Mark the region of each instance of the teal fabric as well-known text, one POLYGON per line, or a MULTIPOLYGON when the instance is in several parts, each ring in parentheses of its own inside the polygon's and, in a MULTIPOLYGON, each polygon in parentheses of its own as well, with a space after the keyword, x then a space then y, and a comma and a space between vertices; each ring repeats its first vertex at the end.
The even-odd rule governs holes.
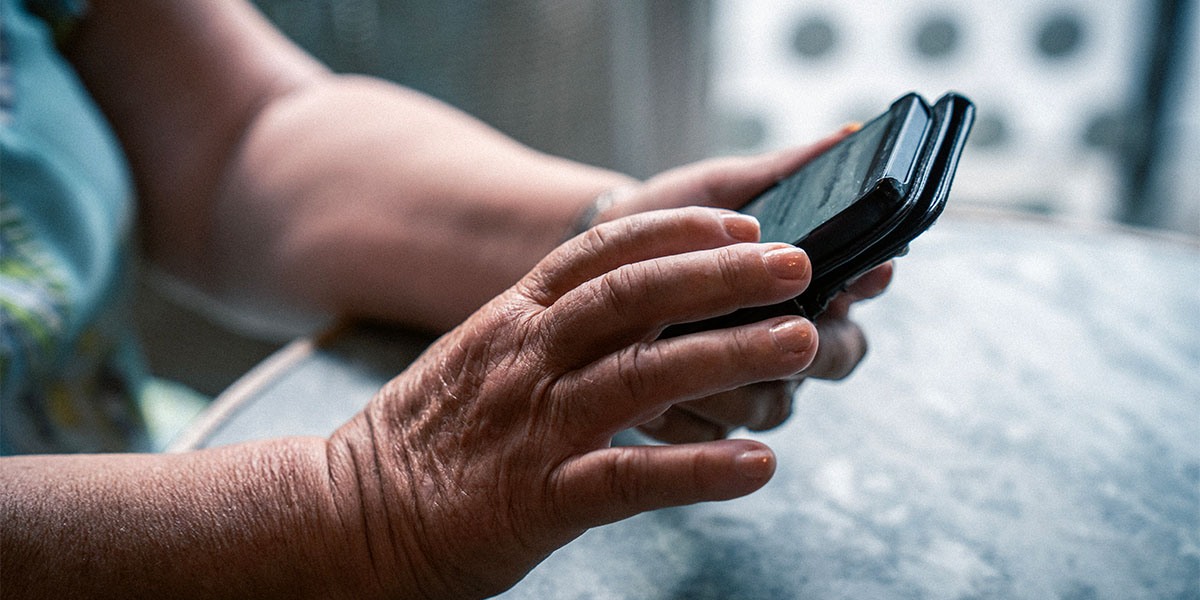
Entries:
POLYGON ((120 147, 101 114, 70 67, 57 51, 53 36, 64 27, 61 21, 52 24, 30 13, 19 0, 0 0, 0 179, 0 453, 133 450, 147 449, 145 429, 134 398, 143 380, 126 310, 134 208, 133 186, 120 147))

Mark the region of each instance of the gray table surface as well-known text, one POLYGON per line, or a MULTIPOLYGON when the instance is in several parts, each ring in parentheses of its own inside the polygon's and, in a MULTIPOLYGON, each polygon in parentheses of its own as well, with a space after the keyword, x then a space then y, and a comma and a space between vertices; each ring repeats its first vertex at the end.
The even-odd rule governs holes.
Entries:
MULTIPOLYGON (((750 436, 772 445, 779 457, 779 472, 762 491, 740 500, 657 511, 593 530, 551 556, 503 598, 1060 598, 1200 598, 1200 246, 1117 230, 954 212, 912 245, 888 294, 855 311, 873 346, 854 377, 837 384, 808 382, 801 388, 791 421, 772 432, 750 436)), ((428 340, 396 332, 353 330, 322 341, 297 342, 252 372, 215 403, 176 448, 216 446, 250 439, 296 434, 326 435, 360 408, 387 378, 402 370, 428 340)))

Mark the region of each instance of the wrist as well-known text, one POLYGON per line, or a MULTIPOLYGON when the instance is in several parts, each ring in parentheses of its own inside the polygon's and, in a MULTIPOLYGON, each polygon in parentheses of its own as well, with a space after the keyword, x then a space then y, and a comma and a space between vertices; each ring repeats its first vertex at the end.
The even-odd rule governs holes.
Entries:
POLYGON ((380 597, 372 554, 367 546, 361 518, 357 518, 357 505, 338 494, 336 463, 329 462, 333 455, 329 441, 321 438, 272 440, 271 454, 276 464, 263 479, 267 484, 257 491, 274 503, 268 510, 278 515, 281 522, 280 533, 286 547, 295 549, 292 560, 307 596, 326 598, 363 598, 380 597))
POLYGON ((216 550, 212 565, 225 564, 231 577, 245 580, 246 589, 279 590, 291 597, 337 598, 366 596, 370 557, 358 541, 359 529, 346 522, 342 508, 332 490, 326 440, 313 437, 266 440, 195 453, 192 460, 207 464, 202 468, 216 473, 207 496, 223 504, 231 522, 216 521, 214 528, 231 532, 219 536, 233 540, 234 548, 229 551, 216 550))
POLYGON ((324 458, 325 441, 318 438, 294 438, 255 442, 183 454, 145 455, 133 454, 6 457, 0 460, 0 480, 5 490, 0 507, 6 524, 21 523, 18 527, 3 527, 4 585, 45 597, 202 597, 225 596, 266 597, 330 597, 363 589, 362 566, 371 562, 358 552, 332 501, 324 458))
POLYGON ((607 189, 596 196, 578 212, 564 240, 580 234, 596 225, 625 215, 618 205, 625 199, 632 194, 639 184, 635 183, 628 183, 607 189))
POLYGON ((386 436, 386 432, 372 432, 372 421, 364 414, 372 408, 368 408, 337 430, 325 444, 325 459, 328 495, 336 515, 334 536, 342 540, 342 549, 332 556, 343 560, 332 565, 344 582, 340 589, 350 591, 353 598, 415 598, 450 597, 445 588, 418 540, 420 521, 413 512, 413 494, 404 492, 408 488, 397 480, 407 480, 407 473, 385 464, 386 460, 381 460, 378 435, 386 436))

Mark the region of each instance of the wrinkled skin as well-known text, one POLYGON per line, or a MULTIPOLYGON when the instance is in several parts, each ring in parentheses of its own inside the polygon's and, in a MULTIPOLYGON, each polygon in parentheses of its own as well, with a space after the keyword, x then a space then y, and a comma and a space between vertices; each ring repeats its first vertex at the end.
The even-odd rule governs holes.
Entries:
MULTIPOLYGON (((775 471, 771 450, 755 440, 719 440, 735 427, 765 428, 781 422, 791 410, 791 389, 803 376, 844 377, 866 350, 861 333, 846 317, 852 302, 881 292, 892 272, 888 264, 864 276, 836 299, 816 327, 801 318, 783 317, 737 328, 657 340, 663 327, 795 297, 807 286, 810 268, 803 254, 785 244, 759 244, 757 223, 726 210, 683 206, 737 207, 836 142, 836 136, 814 146, 758 157, 712 160, 671 171, 636 186, 599 219, 603 223, 553 250, 532 271, 435 343, 331 438, 282 438, 176 455, 81 455, 66 457, 10 457, 3 460, 6 518, 22 526, 5 528, 6 563, 6 591, 18 579, 35 598, 98 595, 178 596, 447 598, 487 596, 508 588, 551 552, 589 528, 660 507, 740 497, 762 487, 775 471), (634 425, 678 446, 610 448, 612 434, 634 425)), ((471 289, 475 277, 454 273, 471 289)))
MULTIPOLYGON (((598 226, 552 253, 523 280, 438 341, 331 440, 331 472, 342 506, 361 506, 361 514, 342 515, 350 523, 365 522, 364 542, 380 582, 393 569, 414 571, 421 593, 436 596, 494 594, 512 585, 540 560, 590 527, 659 507, 738 497, 761 487, 774 471, 774 456, 757 441, 736 440, 666 447, 609 448, 610 438, 620 430, 650 422, 673 437, 664 420, 726 413, 753 389, 763 405, 791 405, 789 382, 820 357, 813 325, 795 316, 738 328, 655 340, 668 324, 715 316, 743 306, 773 303, 797 295, 807 286, 810 268, 803 253, 784 244, 754 244, 758 229, 752 221, 715 209, 688 208, 646 213, 598 226), (787 264, 771 270, 769 255, 787 264)), ((891 271, 885 268, 862 279, 832 305, 825 322, 862 338, 845 318, 850 302, 882 290, 891 271)), ((861 356, 861 350, 828 352, 821 374, 846 375, 861 356)), ((755 416, 760 427, 780 423, 787 413, 774 409, 767 417, 755 416)), ((735 422, 762 408, 753 405, 723 422, 735 422)))
POLYGON ((722 439, 741 426, 754 431, 765 431, 781 425, 790 417, 797 388, 808 378, 839 380, 849 376, 866 354, 867 342, 861 329, 848 318, 850 306, 855 302, 876 297, 884 291, 892 276, 893 266, 890 261, 863 275, 848 286, 815 321, 820 342, 817 354, 811 365, 796 375, 783 379, 757 383, 672 406, 662 417, 637 427, 644 433, 664 442, 682 443, 722 439))
MULTIPOLYGON (((722 439, 740 426, 756 432, 780 426, 791 414, 796 390, 805 378, 839 380, 848 376, 861 361, 867 350, 866 338, 857 325, 848 319, 852 303, 878 296, 890 284, 894 265, 889 261, 851 282, 816 321, 821 343, 812 365, 799 374, 780 380, 758 383, 673 406, 659 418, 638 427, 644 433, 664 442, 683 443, 722 439)), ((790 174, 855 130, 857 126, 852 125, 812 145, 761 156, 716 158, 667 171, 642 184, 628 186, 615 190, 613 207, 598 216, 598 220, 612 219, 642 211, 698 204, 736 210, 772 183, 790 174)))
POLYGON ((329 455, 333 488, 345 527, 362 531, 362 551, 382 585, 397 571, 411 572, 418 588, 395 591, 441 597, 467 597, 496 593, 510 587, 541 559, 588 528, 654 508, 738 497, 760 488, 774 472, 774 457, 766 446, 750 440, 727 440, 675 446, 610 447, 610 438, 620 430, 656 419, 673 405, 751 384, 788 378, 810 365, 817 353, 816 328, 800 317, 781 317, 742 327, 655 340, 665 325, 718 315, 745 306, 773 303, 799 294, 809 282, 810 266, 803 252, 785 244, 757 244, 757 224, 727 211, 701 207, 645 213, 600 225, 557 249, 516 285, 431 346, 411 367, 387 385, 361 414, 332 436, 329 455))

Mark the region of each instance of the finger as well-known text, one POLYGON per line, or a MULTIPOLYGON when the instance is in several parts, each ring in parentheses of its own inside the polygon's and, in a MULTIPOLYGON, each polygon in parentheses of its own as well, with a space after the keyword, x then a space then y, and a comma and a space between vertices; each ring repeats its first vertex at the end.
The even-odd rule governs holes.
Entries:
POLYGON ((626 265, 584 283, 567 293, 541 314, 551 352, 560 365, 575 368, 632 343, 655 338, 666 325, 695 321, 732 312, 738 308, 771 304, 795 297, 807 286, 811 269, 804 251, 786 244, 738 244, 715 249, 665 257, 626 265))
POLYGON ((884 292, 893 278, 895 269, 894 261, 887 261, 873 268, 849 283, 846 292, 858 299, 867 299, 876 297, 884 292))
POLYGON ((670 211, 653 211, 597 226, 565 243, 542 260, 520 284, 527 296, 546 306, 583 282, 613 270, 620 266, 659 257, 715 248, 739 242, 756 242, 759 238, 759 225, 755 218, 730 211, 692 207, 670 211))
POLYGON ((712 441, 724 439, 733 428, 704 418, 677 405, 669 408, 665 413, 638 427, 643 433, 659 441, 673 444, 694 443, 712 441))
POLYGON ((851 374, 866 354, 867 342, 862 330, 853 322, 843 318, 827 318, 823 316, 816 321, 821 342, 815 357, 810 366, 803 371, 803 376, 829 380, 840 380, 851 374))
POLYGON ((823 342, 813 363, 806 371, 804 375, 825 379, 841 379, 846 377, 854 370, 864 357, 868 346, 862 331, 856 324, 848 320, 849 309, 853 303, 878 296, 886 290, 894 275, 894 261, 888 261, 874 268, 848 284, 846 291, 836 297, 817 321, 817 327, 823 342))
POLYGON ((647 181, 640 193, 625 198, 610 215, 621 215, 659 208, 698 205, 737 209, 829 149, 855 130, 856 126, 849 126, 809 146, 787 149, 749 157, 725 157, 706 160, 665 172, 647 181))
POLYGON ((753 383, 786 378, 808 367, 817 351, 817 332, 813 324, 799 317, 778 317, 758 323, 734 328, 708 331, 628 346, 560 379, 554 390, 568 423, 577 424, 583 435, 605 436, 647 421, 663 413, 670 404, 699 398, 753 383))
POLYGON ((673 443, 706 441, 723 438, 729 431, 741 427, 754 431, 762 431, 773 428, 783 423, 791 415, 793 394, 798 382, 790 380, 776 380, 752 384, 673 406, 662 416, 639 427, 644 433, 662 441, 673 443), (698 433, 698 437, 681 439, 681 434, 698 433), (719 437, 712 437, 711 432, 720 432, 719 437))
POLYGON ((710 443, 668 446, 637 446, 608 448, 594 451, 567 461, 555 471, 554 492, 561 513, 571 525, 588 527, 614 522, 646 511, 707 501, 726 500, 746 495, 762 487, 773 475, 776 464, 774 453, 763 444, 748 440, 724 440, 710 443))
POLYGON ((839 294, 829 303, 823 315, 833 318, 844 318, 848 316, 851 305, 860 301, 876 297, 884 292, 890 283, 894 273, 894 261, 888 261, 872 269, 851 281, 843 292, 839 294))
POLYGON ((763 431, 779 426, 790 416, 794 391, 798 383, 793 380, 772 380, 753 384, 678 405, 702 418, 734 428, 743 427, 753 431, 763 431))

